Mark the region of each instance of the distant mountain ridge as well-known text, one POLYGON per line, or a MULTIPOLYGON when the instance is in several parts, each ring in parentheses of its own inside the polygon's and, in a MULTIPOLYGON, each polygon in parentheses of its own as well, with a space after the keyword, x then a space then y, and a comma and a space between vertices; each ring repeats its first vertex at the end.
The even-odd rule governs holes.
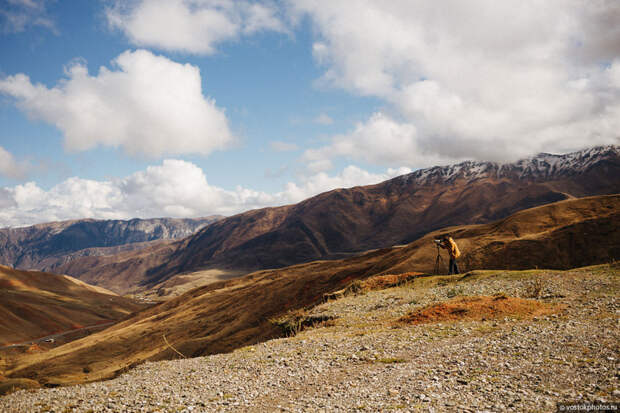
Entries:
POLYGON ((489 162, 464 162, 457 165, 424 169, 374 185, 334 190, 315 196, 297 204, 249 211, 217 221, 191 236, 154 250, 145 249, 116 256, 83 258, 74 260, 58 268, 59 272, 70 274, 92 284, 104 286, 118 292, 153 286, 177 274, 207 269, 224 269, 247 272, 256 270, 282 267, 315 260, 344 258, 363 251, 411 242, 431 231, 448 226, 485 223, 504 218, 521 210, 572 198, 620 193, 620 153, 618 145, 589 149, 565 155, 539 155, 531 159, 503 165, 489 162))
POLYGON ((413 180, 420 185, 442 182, 449 183, 461 178, 471 181, 486 178, 515 178, 521 180, 539 181, 564 178, 584 173, 589 168, 602 161, 620 157, 620 146, 609 145, 591 148, 576 152, 560 155, 541 153, 531 158, 523 159, 513 163, 466 161, 457 164, 446 166, 439 166, 423 169, 395 178, 407 181, 413 180))
POLYGON ((102 220, 86 219, 39 224, 28 227, 0 229, 0 264, 25 269, 52 270, 76 257, 106 255, 142 248, 155 241, 175 240, 189 236, 221 217, 212 216, 203 218, 181 219, 166 218, 119 220, 102 220))

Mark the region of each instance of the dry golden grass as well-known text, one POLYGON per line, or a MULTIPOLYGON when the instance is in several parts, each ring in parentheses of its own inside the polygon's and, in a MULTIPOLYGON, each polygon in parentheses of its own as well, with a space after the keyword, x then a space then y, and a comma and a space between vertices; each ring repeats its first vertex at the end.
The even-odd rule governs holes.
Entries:
POLYGON ((101 288, 91 286, 71 277, 40 272, 15 270, 8 267, 0 266, 0 311, 3 315, 0 319, 0 346, 29 340, 60 332, 124 318, 133 312, 143 309, 145 306, 101 288))
POLYGON ((407 272, 400 274, 390 274, 374 276, 367 279, 361 282, 362 289, 367 290, 385 289, 386 288, 402 285, 426 274, 419 272, 407 272))
POLYGON ((163 282, 157 284, 141 295, 149 300, 158 301, 164 301, 181 295, 193 289, 217 282, 227 280, 238 277, 244 274, 238 271, 214 269, 199 271, 189 273, 179 274, 172 277, 163 282))
POLYGON ((39 383, 33 380, 26 379, 22 378, 16 379, 7 379, 0 382, 0 396, 19 390, 24 389, 32 389, 40 387, 39 383))

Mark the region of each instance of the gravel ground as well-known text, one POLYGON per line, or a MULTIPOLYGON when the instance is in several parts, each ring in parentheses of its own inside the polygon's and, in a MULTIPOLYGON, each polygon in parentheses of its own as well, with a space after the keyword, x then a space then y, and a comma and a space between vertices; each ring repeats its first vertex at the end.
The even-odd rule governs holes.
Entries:
POLYGON ((395 323, 396 319, 414 309, 458 295, 490 295, 502 292, 512 296, 527 296, 532 286, 527 274, 507 275, 422 288, 418 283, 347 297, 311 309, 312 315, 330 315, 338 317, 333 324, 304 331, 294 337, 275 340, 238 350, 232 353, 189 359, 144 364, 114 380, 68 387, 15 392, 0 399, 0 411, 15 412, 51 411, 55 412, 122 411, 136 412, 287 411, 291 412, 342 411, 527 411, 556 411, 557 402, 620 402, 619 326, 620 304, 617 299, 618 271, 580 271, 558 273, 549 272, 537 275, 543 282, 540 301, 565 304, 566 308, 559 314, 530 319, 506 318, 495 320, 443 323, 412 326, 395 323))

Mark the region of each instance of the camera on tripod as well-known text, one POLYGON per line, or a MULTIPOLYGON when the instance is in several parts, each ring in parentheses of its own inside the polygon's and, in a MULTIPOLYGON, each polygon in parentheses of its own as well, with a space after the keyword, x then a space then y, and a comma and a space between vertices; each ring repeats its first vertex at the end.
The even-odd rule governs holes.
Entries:
POLYGON ((439 274, 442 266, 443 266, 443 260, 440 253, 440 247, 443 247, 442 240, 440 239, 433 239, 433 243, 437 248, 437 253, 436 257, 434 270, 434 274, 439 274))

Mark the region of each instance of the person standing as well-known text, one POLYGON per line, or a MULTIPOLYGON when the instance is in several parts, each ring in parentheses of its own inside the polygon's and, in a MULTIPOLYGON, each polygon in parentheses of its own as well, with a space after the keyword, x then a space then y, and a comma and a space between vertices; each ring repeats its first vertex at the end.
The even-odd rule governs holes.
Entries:
POLYGON ((460 257, 461 254, 455 241, 448 235, 444 235, 441 239, 440 247, 447 249, 450 257, 449 264, 449 274, 459 274, 459 271, 456 259, 460 257))

